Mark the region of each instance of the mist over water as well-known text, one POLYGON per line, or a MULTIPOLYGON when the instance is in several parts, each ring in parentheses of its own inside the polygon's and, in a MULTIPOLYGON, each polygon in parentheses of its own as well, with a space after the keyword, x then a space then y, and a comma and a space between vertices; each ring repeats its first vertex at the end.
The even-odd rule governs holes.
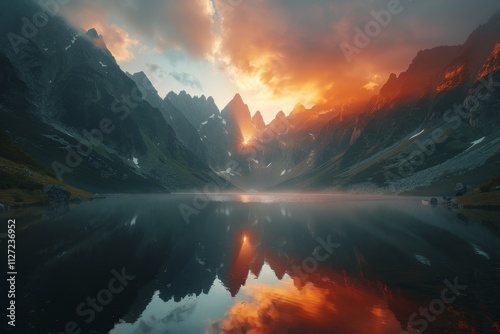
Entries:
POLYGON ((498 303, 500 273, 499 224, 485 224, 468 219, 442 207, 422 206, 419 198, 326 194, 211 194, 187 221, 179 209, 183 206, 193 206, 194 194, 183 195, 117 195, 79 205, 57 220, 43 220, 41 212, 27 211, 18 214, 18 242, 23 245, 18 251, 19 285, 23 300, 19 314, 29 315, 20 325, 41 333, 61 333, 70 320, 84 333, 255 333, 398 333, 407 328, 410 316, 440 297, 447 281, 467 287, 441 312, 430 321, 418 314, 413 318, 415 329, 425 324, 429 333, 439 332, 468 333, 472 327, 487 334, 498 323, 500 311, 498 303), (109 284, 117 274, 127 274, 122 289, 118 289, 118 279, 109 284), (114 287, 121 292, 108 295, 100 291, 114 287), (88 302, 88 297, 96 299, 97 309, 88 302))

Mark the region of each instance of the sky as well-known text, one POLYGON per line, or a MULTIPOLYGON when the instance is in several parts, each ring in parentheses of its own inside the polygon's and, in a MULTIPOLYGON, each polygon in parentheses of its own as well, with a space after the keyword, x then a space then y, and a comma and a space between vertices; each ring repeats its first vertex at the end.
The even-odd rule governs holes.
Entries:
POLYGON ((178 92, 184 90, 193 95, 213 96, 220 110, 239 92, 252 112, 260 110, 268 122, 281 110, 288 114, 299 101, 308 108, 318 103, 341 104, 362 100, 377 93, 392 72, 398 74, 406 69, 418 51, 441 45, 462 44, 473 30, 500 9, 500 0, 228 0, 72 0, 62 8, 65 17, 76 26, 85 29, 96 28, 122 69, 132 73, 144 70, 163 98, 170 91, 178 92))

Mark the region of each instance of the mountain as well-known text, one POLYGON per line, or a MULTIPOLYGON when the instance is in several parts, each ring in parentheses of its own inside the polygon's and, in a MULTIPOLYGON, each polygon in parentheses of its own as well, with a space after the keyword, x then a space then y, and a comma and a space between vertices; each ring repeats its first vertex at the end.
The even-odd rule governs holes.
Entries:
POLYGON ((214 171, 226 171, 228 162, 230 158, 230 147, 226 124, 213 98, 204 96, 198 97, 193 97, 182 90, 178 95, 173 92, 168 93, 164 100, 167 103, 171 104, 177 108, 197 131, 200 139, 203 143, 207 162, 214 171))
POLYGON ((182 113, 196 129, 199 129, 202 123, 209 119, 209 116, 221 114, 212 96, 207 98, 203 95, 200 97, 196 96, 192 96, 184 91, 182 91, 178 94, 171 92, 168 93, 164 100, 169 101, 178 109, 182 112, 182 113))
POLYGON ((260 130, 264 129, 266 126, 262 115, 260 111, 257 111, 252 118, 251 121, 256 130, 260 130))
POLYGON ((231 141, 234 145, 238 145, 243 142, 248 141, 255 133, 255 128, 253 124, 251 114, 248 105, 244 103, 240 94, 236 94, 234 97, 221 112, 222 117, 227 121, 227 125, 231 141))
POLYGON ((495 48, 488 58, 481 71, 480 72, 478 77, 481 78, 491 75, 500 70, 500 42, 496 43, 495 48))
POLYGON ((500 15, 496 14, 486 23, 475 30, 463 45, 437 47, 419 52, 403 73, 390 75, 378 94, 365 104, 347 104, 341 105, 323 104, 307 109, 299 102, 287 116, 282 112, 265 127, 260 120, 260 112, 250 117, 250 111, 239 94, 222 110, 222 115, 228 122, 229 139, 240 165, 247 166, 236 179, 240 186, 249 189, 273 189, 286 190, 292 188, 320 189, 329 188, 390 193, 439 191, 449 195, 457 182, 469 182, 477 186, 493 177, 499 166, 499 138, 500 118, 496 112, 499 103, 498 80, 500 45, 500 15))
POLYGON ((227 134, 229 141, 229 150, 231 154, 231 159, 236 161, 239 166, 245 173, 249 173, 248 162, 252 156, 250 143, 253 141, 256 131, 252 121, 251 113, 247 104, 245 104, 240 94, 236 94, 221 112, 221 116, 226 124, 227 134))
POLYGON ((315 165, 310 170, 282 183, 278 188, 297 187, 323 188, 328 187, 364 191, 392 193, 410 192, 417 193, 434 191, 448 195, 456 182, 467 182, 478 185, 486 181, 496 173, 500 165, 500 140, 499 136, 500 118, 497 112, 500 99, 499 68, 500 15, 496 14, 486 23, 474 31, 462 46, 443 46, 419 52, 406 71, 398 75, 392 73, 387 82, 368 104, 361 108, 310 112, 313 116, 305 117, 303 113, 292 113, 288 118, 294 131, 302 134, 307 128, 318 142, 310 147, 316 149, 315 165), (328 121, 316 122, 314 117, 328 117, 328 121))
POLYGON ((303 113, 307 111, 307 110, 301 103, 297 103, 294 107, 290 114, 291 115, 298 115, 303 113))
POLYGON ((202 140, 201 140, 197 130, 182 113, 179 109, 174 106, 169 100, 163 100, 161 98, 151 82, 144 72, 139 72, 134 74, 126 73, 136 84, 141 91, 143 99, 149 103, 152 106, 160 111, 167 124, 171 126, 179 140, 186 148, 192 152, 199 158, 206 163, 208 163, 206 148, 202 140))
POLYGON ((205 184, 216 178, 207 165, 181 143, 161 112, 141 97, 139 88, 120 68, 95 29, 84 32, 71 27, 59 16, 51 17, 43 28, 28 27, 21 17, 32 17, 41 10, 34 2, 24 1, 2 3, 1 18, 0 59, 6 67, 3 81, 8 83, 10 98, 2 99, 0 110, 3 129, 7 131, 13 143, 61 179, 82 189, 94 192, 153 191, 183 189, 205 184), (34 28, 29 38, 24 37, 29 29, 34 28))

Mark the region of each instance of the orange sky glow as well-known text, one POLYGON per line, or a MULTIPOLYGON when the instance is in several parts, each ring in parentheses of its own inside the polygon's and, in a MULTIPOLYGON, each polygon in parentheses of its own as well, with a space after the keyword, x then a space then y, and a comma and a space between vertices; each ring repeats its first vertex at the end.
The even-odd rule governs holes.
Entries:
POLYGON ((175 70, 188 73, 200 81, 200 86, 194 93, 212 95, 222 109, 236 93, 240 93, 249 105, 252 113, 260 109, 267 122, 280 110, 289 113, 298 101, 309 107, 322 103, 337 105, 365 100, 377 93, 392 72, 399 73, 406 69, 419 50, 437 46, 463 43, 468 34, 479 24, 485 22, 494 11, 500 9, 498 1, 488 0, 479 8, 471 2, 443 0, 430 6, 426 1, 413 2, 401 1, 396 14, 392 14, 388 24, 380 25, 361 48, 356 42, 357 27, 363 31, 368 23, 376 21, 373 14, 388 10, 388 1, 346 0, 333 1, 323 0, 299 1, 273 0, 199 0, 187 1, 165 0, 137 1, 99 0, 91 1, 75 0, 64 7, 65 16, 77 26, 85 28, 96 27, 121 66, 130 72, 148 68, 163 69, 164 75, 153 83, 162 94, 183 89, 184 83, 173 80, 168 74, 175 70), (357 47, 356 51, 347 58, 341 45, 357 47))

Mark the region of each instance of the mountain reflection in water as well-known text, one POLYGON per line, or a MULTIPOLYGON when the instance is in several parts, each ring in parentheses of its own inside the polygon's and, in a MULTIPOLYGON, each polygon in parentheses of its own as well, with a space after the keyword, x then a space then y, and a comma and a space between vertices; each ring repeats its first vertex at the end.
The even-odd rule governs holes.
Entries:
POLYGON ((19 313, 31 315, 23 326, 43 332, 62 332, 67 321, 75 321, 84 333, 138 334, 146 333, 399 333, 406 329, 410 316, 441 296, 446 280, 457 280, 468 288, 454 302, 446 305, 446 310, 427 323, 426 333, 495 333, 499 327, 500 264, 498 247, 500 236, 498 224, 460 221, 454 212, 438 207, 421 206, 420 199, 333 195, 246 195, 211 195, 207 206, 191 216, 189 224, 182 217, 178 205, 192 203, 193 195, 118 196, 78 206, 57 221, 43 221, 34 216, 19 221, 18 240, 23 245, 19 252, 19 288, 25 291, 19 313), (136 278, 88 323, 75 310, 79 304, 108 286, 112 270, 122 269, 136 278))

